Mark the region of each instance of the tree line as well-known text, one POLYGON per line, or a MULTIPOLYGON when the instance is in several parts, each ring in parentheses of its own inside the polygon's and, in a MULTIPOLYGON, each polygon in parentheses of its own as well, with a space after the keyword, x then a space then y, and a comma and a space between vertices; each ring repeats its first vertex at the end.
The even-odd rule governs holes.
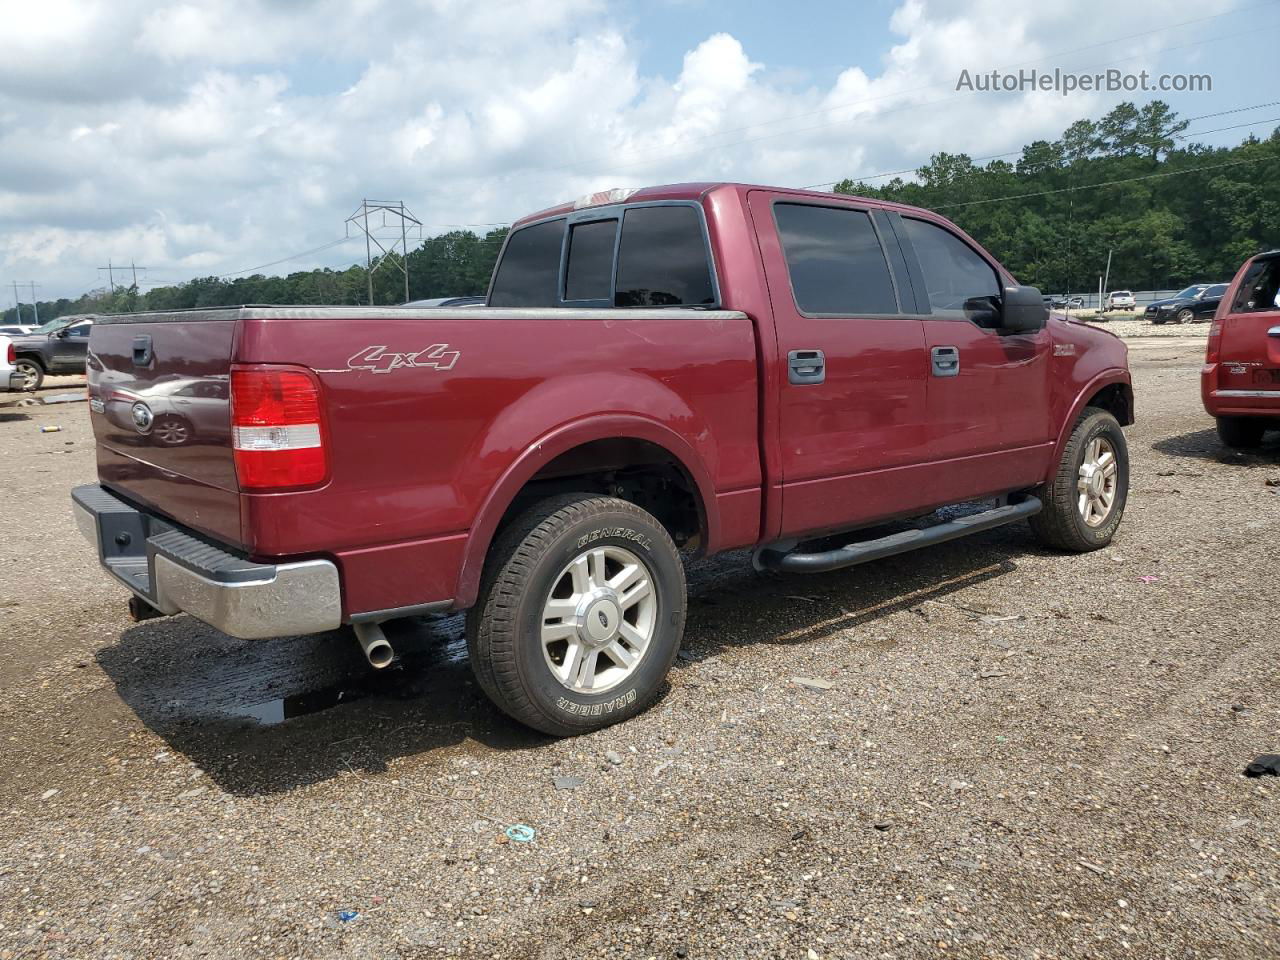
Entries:
MULTIPOLYGON (((1076 120, 1058 140, 1030 142, 1014 160, 999 158, 980 165, 967 154, 937 153, 908 181, 898 176, 881 186, 846 178, 833 190, 934 209, 951 218, 989 250, 1022 281, 1053 293, 1095 290, 1111 252, 1110 289, 1166 289, 1230 279, 1243 259, 1280 243, 1280 126, 1264 140, 1252 135, 1234 147, 1210 147, 1194 142, 1185 121, 1160 100, 1140 107, 1124 102, 1098 120, 1076 120)), ((164 310, 245 304, 368 304, 367 269, 355 264, 343 270, 317 269, 282 276, 206 277, 142 292, 131 286, 38 304, 41 320, 74 313, 164 310)), ((462 229, 431 238, 407 255, 411 299, 483 294, 507 228, 480 235, 462 229)), ((373 302, 380 305, 403 301, 403 277, 397 264, 375 262, 373 302)), ((8 309, 3 321, 16 322, 15 310, 8 309)))
POLYGON ((1023 147, 1016 160, 995 159, 981 166, 966 154, 938 153, 908 181, 898 177, 881 186, 846 179, 834 191, 935 209, 954 221, 995 255, 1020 281, 1056 293, 1096 290, 1111 252, 1110 289, 1177 289, 1190 283, 1229 281, 1245 258, 1280 244, 1280 127, 1263 140, 1253 135, 1234 147, 1211 147, 1193 142, 1189 124, 1160 100, 1139 108, 1124 102, 1099 120, 1078 120, 1055 141, 1038 140, 1023 147))

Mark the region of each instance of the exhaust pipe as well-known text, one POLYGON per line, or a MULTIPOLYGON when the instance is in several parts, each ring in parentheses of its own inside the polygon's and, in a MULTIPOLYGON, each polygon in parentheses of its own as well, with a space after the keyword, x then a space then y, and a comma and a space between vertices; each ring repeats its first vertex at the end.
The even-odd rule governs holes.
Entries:
POLYGON ((132 622, 139 623, 145 620, 165 616, 165 614, 135 595, 128 599, 128 614, 132 622))
POLYGON ((354 624, 353 628, 357 639, 361 646, 370 665, 376 669, 382 669, 391 664, 395 657, 395 653, 380 624, 368 622, 354 624))

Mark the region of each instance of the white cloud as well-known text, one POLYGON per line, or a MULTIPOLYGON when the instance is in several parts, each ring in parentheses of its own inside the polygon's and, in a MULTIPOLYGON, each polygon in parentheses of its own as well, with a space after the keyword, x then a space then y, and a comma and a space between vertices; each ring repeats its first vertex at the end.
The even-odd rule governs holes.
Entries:
MULTIPOLYGON (((984 0, 905 0, 887 20, 896 41, 882 62, 850 64, 825 87, 776 70, 729 32, 715 32, 685 52, 678 77, 646 76, 637 57, 642 44, 602 0, 498 0, 221 0, 155 3, 144 0, 0 0, 7 44, 0 60, 0 275, 38 278, 46 295, 81 293, 106 258, 136 258, 167 278, 237 270, 341 237, 342 222, 363 195, 404 200, 430 225, 503 221, 601 187, 720 177, 798 185, 914 165, 941 149, 982 155, 1058 134, 1072 119, 1096 113, 1121 97, 1030 95, 1008 99, 954 92, 959 69, 985 70, 1099 42, 1097 23, 1112 37, 1153 29, 1147 11, 1101 0, 1050 0, 1035 6, 984 0)), ((1168 36, 1156 35, 1039 64, 1078 69, 1123 56, 1129 69, 1146 64, 1168 36)), ((1160 12, 1166 24, 1223 11, 1229 0, 1171 0, 1160 12)), ((331 264, 357 259, 354 244, 325 254, 331 264)))

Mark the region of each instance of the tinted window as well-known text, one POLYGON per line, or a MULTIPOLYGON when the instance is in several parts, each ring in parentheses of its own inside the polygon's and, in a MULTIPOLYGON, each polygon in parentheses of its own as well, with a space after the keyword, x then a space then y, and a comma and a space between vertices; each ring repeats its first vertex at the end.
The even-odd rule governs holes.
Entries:
POLYGON ((797 306, 804 312, 848 315, 898 313, 898 306, 886 259, 868 214, 862 211, 795 204, 776 204, 775 212, 797 306))
POLYGON ((1255 261, 1249 268, 1242 281, 1232 306, 1232 312, 1251 312, 1274 311, 1280 308, 1280 259, 1255 261))
POLYGON ((618 260, 615 305, 622 307, 714 304, 714 297, 710 267, 700 219, 696 209, 686 206, 656 206, 629 209, 624 215, 618 260))
POLYGON ((1001 296, 1001 288, 995 270, 959 237, 931 223, 904 217, 902 221, 919 260, 934 315, 968 317, 964 302, 976 298, 1001 296))
POLYGON ((571 227, 567 267, 565 300, 608 300, 611 290, 614 244, 616 234, 617 220, 608 220, 581 224, 571 227))
POLYGON ((1205 299, 1223 296, 1228 288, 1228 284, 1218 284, 1206 288, 1201 299, 1205 299))
POLYGON ((554 220, 520 229, 512 234, 498 267, 490 297, 490 305, 509 307, 547 307, 558 306, 557 290, 564 220, 554 220))
POLYGON ((76 325, 71 327, 68 332, 69 337, 86 338, 90 336, 92 324, 87 323, 76 325))

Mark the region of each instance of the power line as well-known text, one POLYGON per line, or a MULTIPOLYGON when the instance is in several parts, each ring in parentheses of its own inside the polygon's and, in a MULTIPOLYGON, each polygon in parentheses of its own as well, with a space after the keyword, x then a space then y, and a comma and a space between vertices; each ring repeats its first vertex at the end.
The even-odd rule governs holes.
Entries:
POLYGON ((352 237, 343 237, 312 249, 287 256, 277 260, 225 274, 218 275, 218 279, 225 279, 253 272, 324 251, 349 241, 352 237))
POLYGON ((1114 185, 1160 178, 1164 178, 1280 159, 1280 154, 1204 166, 1182 170, 1161 172, 1091 184, 1086 184, 1024 194, 992 198, 948 204, 937 205, 931 208, 937 210, 972 206, 1014 200, 1019 200, 1064 193, 1071 193, 1101 188, 1114 185))

